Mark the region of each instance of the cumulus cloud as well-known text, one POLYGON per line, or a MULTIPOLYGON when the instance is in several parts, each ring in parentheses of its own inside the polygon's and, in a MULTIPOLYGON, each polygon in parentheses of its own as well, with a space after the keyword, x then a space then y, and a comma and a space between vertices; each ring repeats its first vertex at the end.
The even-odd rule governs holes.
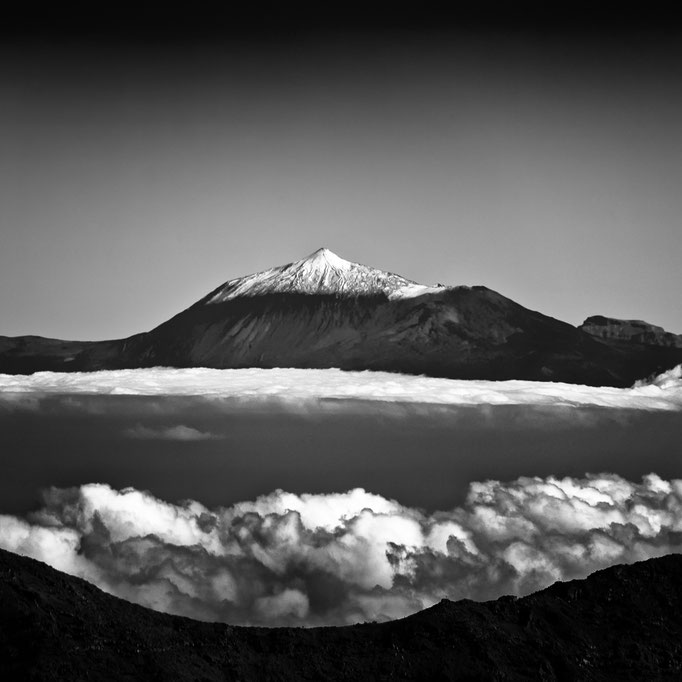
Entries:
POLYGON ((144 439, 176 440, 183 441, 196 441, 220 439, 222 436, 208 432, 203 432, 194 428, 183 425, 178 425, 159 428, 146 427, 139 424, 124 431, 124 435, 131 438, 144 439))
POLYGON ((280 491, 228 507, 211 509, 193 500, 174 505, 131 487, 120 491, 100 483, 45 491, 42 508, 26 517, 0 516, 0 546, 42 560, 61 570, 84 577, 109 592, 153 608, 197 618, 249 624, 338 624, 400 617, 433 604, 441 598, 486 600, 505 594, 523 595, 559 580, 578 578, 604 567, 682 551, 682 480, 666 481, 652 473, 636 484, 611 473, 575 478, 520 478, 511 482, 488 481, 472 483, 465 504, 451 510, 429 514, 357 488, 344 493, 296 495, 280 491))
POLYGON ((0 375, 0 399, 8 402, 27 399, 29 394, 90 394, 164 396, 206 396, 218 398, 233 398, 243 402, 275 401, 294 406, 313 401, 363 400, 432 405, 485 405, 489 406, 522 405, 571 407, 576 406, 654 410, 682 410, 682 364, 648 383, 638 382, 633 388, 623 389, 545 382, 518 381, 482 381, 456 380, 368 371, 348 372, 335 369, 260 369, 256 368, 227 370, 196 368, 179 369, 159 368, 78 373, 39 372, 32 375, 0 375))

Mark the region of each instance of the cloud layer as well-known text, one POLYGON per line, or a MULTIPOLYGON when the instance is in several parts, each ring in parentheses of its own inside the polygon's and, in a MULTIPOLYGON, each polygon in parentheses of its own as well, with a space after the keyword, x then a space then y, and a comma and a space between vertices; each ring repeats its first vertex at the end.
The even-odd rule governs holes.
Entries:
POLYGON ((682 364, 648 382, 639 382, 631 389, 621 389, 546 382, 514 381, 482 381, 456 380, 368 371, 348 372, 336 369, 250 369, 222 370, 199 368, 176 369, 160 368, 74 373, 39 372, 32 375, 0 375, 0 398, 10 402, 16 394, 52 394, 163 395, 198 395, 252 401, 276 400, 292 404, 323 400, 361 400, 438 405, 483 405, 590 406, 652 410, 682 410, 682 364))
POLYGON ((506 483, 491 481, 472 483, 465 504, 449 511, 429 514, 357 488, 344 493, 295 495, 280 491, 225 508, 209 509, 194 500, 174 505, 132 488, 118 491, 100 483, 45 491, 43 507, 25 518, 0 515, 0 546, 44 561, 59 569, 86 578, 107 591, 152 608, 202 619, 255 624, 338 624, 400 617, 428 606, 442 598, 485 600, 509 593, 523 595, 557 581, 581 577, 606 566, 682 551, 682 480, 665 481, 652 473, 636 484, 610 473, 579 478, 522 478, 506 483))
POLYGON ((129 438, 162 440, 193 441, 211 440, 220 439, 221 436, 209 432, 205 432, 182 424, 178 425, 161 428, 154 428, 138 425, 125 430, 124 435, 129 438))

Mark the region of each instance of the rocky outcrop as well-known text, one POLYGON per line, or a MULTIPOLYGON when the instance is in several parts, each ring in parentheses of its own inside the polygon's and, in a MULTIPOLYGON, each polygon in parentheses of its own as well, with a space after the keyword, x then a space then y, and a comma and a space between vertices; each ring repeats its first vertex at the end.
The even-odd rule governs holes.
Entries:
POLYGON ((671 555, 626 566, 617 566, 600 571, 583 580, 560 583, 524 598, 505 597, 485 603, 445 601, 407 618, 391 622, 320 628, 251 628, 200 622, 152 611, 105 594, 91 584, 59 572, 39 562, 0 550, 0 677, 6 680, 69 681, 92 680, 206 680, 274 680, 682 680, 682 555, 671 555))
POLYGON ((590 316, 578 328, 593 336, 611 341, 623 341, 646 345, 674 348, 682 348, 682 336, 667 332, 661 327, 639 320, 624 320, 599 316, 590 316))

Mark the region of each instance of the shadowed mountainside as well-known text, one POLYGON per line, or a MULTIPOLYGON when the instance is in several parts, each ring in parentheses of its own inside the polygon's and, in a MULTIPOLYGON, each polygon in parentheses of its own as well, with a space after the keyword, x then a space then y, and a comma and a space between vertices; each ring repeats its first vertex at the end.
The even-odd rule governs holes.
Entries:
POLYGON ((201 622, 151 611, 103 593, 91 584, 59 572, 40 562, 0 550, 0 673, 4 679, 41 680, 353 680, 364 679, 437 680, 676 680, 682 678, 682 554, 604 569, 583 580, 559 583, 525 598, 505 597, 485 603, 445 601, 407 618, 386 623, 322 628, 260 628, 201 622))
POLYGON ((86 371, 157 366, 231 368, 256 367, 339 368, 347 370, 376 370, 465 379, 558 381, 594 385, 631 386, 636 380, 658 374, 682 362, 682 347, 660 342, 659 335, 643 337, 601 334, 590 326, 578 328, 526 308, 485 287, 427 287, 386 272, 346 261, 322 248, 304 260, 227 282, 187 309, 151 331, 120 340, 87 343, 28 337, 0 337, 0 372, 18 374, 39 371, 86 371))

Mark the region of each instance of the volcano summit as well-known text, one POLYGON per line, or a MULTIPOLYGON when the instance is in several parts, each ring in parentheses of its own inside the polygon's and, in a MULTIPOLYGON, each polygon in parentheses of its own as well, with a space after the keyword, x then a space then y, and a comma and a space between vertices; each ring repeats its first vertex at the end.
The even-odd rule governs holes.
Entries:
POLYGON ((521 379, 628 387, 636 380, 665 371, 682 361, 682 344, 657 343, 658 336, 598 335, 590 324, 578 328, 526 308, 484 286, 426 286, 386 271, 347 261, 323 247, 302 260, 227 281, 193 305, 151 331, 120 340, 96 342, 76 342, 34 337, 0 337, 0 372, 17 374, 43 370, 82 371, 159 366, 229 368, 259 367, 338 368, 349 370, 376 370, 465 379, 521 379))
POLYGON ((250 296, 259 296, 277 293, 334 295, 354 297, 361 296, 382 295, 393 298, 424 293, 436 289, 421 285, 398 275, 344 260, 326 248, 320 248, 304 259, 288 264, 226 282, 200 302, 209 304, 220 303, 239 297, 250 296))

